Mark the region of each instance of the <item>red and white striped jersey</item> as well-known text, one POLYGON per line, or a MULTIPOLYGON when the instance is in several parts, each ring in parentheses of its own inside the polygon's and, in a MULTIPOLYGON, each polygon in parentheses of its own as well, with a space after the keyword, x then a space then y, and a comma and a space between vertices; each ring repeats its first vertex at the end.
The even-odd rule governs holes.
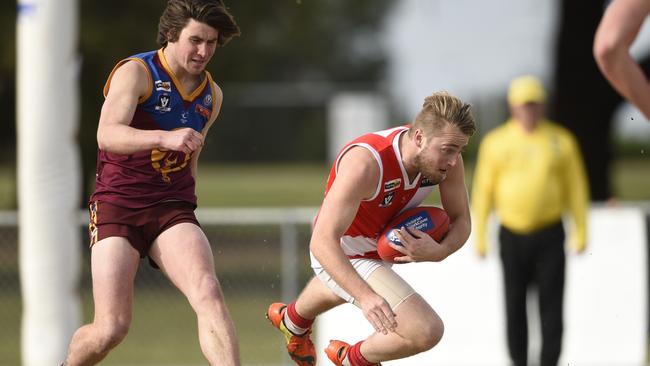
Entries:
POLYGON ((325 192, 325 197, 336 178, 339 160, 351 148, 357 146, 369 149, 379 166, 379 179, 374 195, 369 199, 362 201, 354 220, 341 238, 341 246, 346 255, 351 258, 378 258, 376 248, 377 238, 391 219, 406 209, 420 205, 433 188, 433 184, 419 173, 411 182, 403 164, 399 146, 399 137, 408 130, 410 126, 406 125, 363 135, 349 143, 340 151, 331 169, 325 192))

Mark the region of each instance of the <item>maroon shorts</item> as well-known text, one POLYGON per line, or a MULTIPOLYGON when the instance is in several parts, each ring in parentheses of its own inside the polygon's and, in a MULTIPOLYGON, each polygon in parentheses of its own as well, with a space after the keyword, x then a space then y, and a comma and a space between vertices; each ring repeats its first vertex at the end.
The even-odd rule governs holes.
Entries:
POLYGON ((92 201, 89 206, 90 221, 89 226, 90 248, 99 241, 109 237, 125 237, 135 249, 139 252, 141 257, 146 257, 154 240, 165 230, 179 223, 192 223, 200 227, 194 213, 194 205, 188 202, 176 201, 163 202, 149 207, 136 209, 122 207, 103 201, 92 201))

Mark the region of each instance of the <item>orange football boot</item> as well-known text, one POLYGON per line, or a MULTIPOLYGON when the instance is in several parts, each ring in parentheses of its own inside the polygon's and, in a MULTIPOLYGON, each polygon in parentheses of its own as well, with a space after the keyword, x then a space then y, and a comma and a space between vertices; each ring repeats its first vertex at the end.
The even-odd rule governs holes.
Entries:
MULTIPOLYGON (((325 352, 329 359, 337 366, 343 366, 343 362, 348 354, 351 346, 347 343, 342 341, 336 340, 330 340, 329 344, 325 350, 325 352)), ((373 366, 382 366, 378 363, 373 366)))
POLYGON ((286 309, 286 304, 282 303, 272 303, 267 310, 266 316, 274 327, 280 330, 286 339, 288 353, 293 361, 299 366, 316 366, 316 353, 315 348, 310 338, 311 330, 307 331, 304 335, 298 336, 290 332, 286 327, 283 320, 286 309))
POLYGON ((347 355, 350 348, 350 344, 342 341, 336 340, 330 340, 329 344, 325 350, 325 352, 329 359, 337 366, 343 366, 343 362, 347 355))

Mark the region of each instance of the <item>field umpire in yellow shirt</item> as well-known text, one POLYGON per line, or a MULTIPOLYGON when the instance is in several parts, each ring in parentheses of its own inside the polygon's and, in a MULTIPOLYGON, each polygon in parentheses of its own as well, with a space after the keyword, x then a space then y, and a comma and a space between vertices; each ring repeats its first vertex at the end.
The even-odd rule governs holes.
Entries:
POLYGON ((500 223, 499 235, 500 251, 503 267, 507 324, 507 341, 511 359, 516 366, 527 366, 528 332, 526 306, 526 295, 530 285, 538 290, 542 337, 541 366, 556 366, 560 356, 563 327, 563 298, 565 271, 565 234, 562 219, 563 214, 569 213, 572 219, 570 229, 571 246, 579 253, 584 251, 586 244, 586 220, 588 205, 588 187, 581 154, 573 135, 565 128, 545 118, 545 91, 538 79, 532 76, 522 76, 512 81, 508 93, 511 119, 487 134, 480 145, 472 189, 472 208, 474 212, 475 231, 478 254, 483 257, 487 254, 487 223, 490 212, 494 209, 500 223))

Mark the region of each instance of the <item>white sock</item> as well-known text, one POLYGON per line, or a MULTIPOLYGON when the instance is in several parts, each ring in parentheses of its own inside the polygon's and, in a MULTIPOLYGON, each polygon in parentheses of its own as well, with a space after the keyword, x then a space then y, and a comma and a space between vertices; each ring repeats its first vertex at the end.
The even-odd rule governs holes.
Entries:
POLYGON ((288 312, 285 312, 283 319, 285 327, 293 334, 299 336, 304 335, 309 329, 302 328, 298 326, 292 322, 288 315, 288 312))

